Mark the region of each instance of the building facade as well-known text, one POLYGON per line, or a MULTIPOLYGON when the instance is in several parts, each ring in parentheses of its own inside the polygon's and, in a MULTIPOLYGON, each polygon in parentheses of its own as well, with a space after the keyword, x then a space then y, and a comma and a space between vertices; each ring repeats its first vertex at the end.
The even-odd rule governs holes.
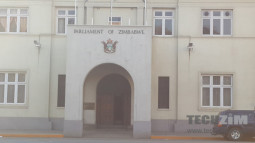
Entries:
POLYGON ((0 129, 31 129, 60 130, 68 137, 81 137, 88 127, 109 128, 115 126, 132 129, 135 138, 148 138, 152 132, 186 132, 192 129, 210 129, 213 124, 209 123, 218 112, 229 109, 253 110, 255 106, 255 92, 254 88, 255 74, 254 56, 255 50, 255 19, 253 15, 255 11, 255 0, 250 0, 125 0, 0 0, 0 129))

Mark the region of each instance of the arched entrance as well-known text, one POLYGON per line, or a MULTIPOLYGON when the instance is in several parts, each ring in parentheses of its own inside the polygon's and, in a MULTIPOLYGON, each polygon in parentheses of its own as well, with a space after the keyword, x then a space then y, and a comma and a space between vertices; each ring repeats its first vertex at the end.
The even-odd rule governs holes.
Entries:
POLYGON ((105 63, 97 66, 92 69, 87 76, 84 82, 83 93, 83 122, 85 130, 95 128, 119 128, 117 129, 131 128, 133 127, 134 115, 134 85, 133 80, 131 76, 127 70, 120 66, 116 64, 109 63, 105 63))
POLYGON ((121 75, 117 74, 111 74, 104 76, 100 81, 97 86, 96 113, 96 121, 97 127, 101 128, 104 127, 126 127, 130 126, 131 116, 131 87, 127 79, 121 75))

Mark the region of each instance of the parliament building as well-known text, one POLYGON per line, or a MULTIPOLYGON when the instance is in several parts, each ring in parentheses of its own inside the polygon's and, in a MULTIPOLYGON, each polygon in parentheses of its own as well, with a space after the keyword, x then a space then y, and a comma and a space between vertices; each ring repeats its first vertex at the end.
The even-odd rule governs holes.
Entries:
POLYGON ((149 138, 153 132, 186 132, 190 129, 211 129, 212 124, 205 122, 189 122, 190 117, 195 120, 210 121, 210 116, 216 115, 221 111, 230 109, 247 110, 254 110, 255 104, 255 0, 0 0, 0 129, 17 130, 55 130, 62 131, 65 137, 81 137, 92 128, 112 128, 131 129, 134 138, 149 138))

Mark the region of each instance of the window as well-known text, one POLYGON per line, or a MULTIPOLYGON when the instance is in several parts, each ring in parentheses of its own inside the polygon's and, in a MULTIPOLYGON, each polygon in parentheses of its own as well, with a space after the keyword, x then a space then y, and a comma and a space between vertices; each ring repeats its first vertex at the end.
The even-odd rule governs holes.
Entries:
POLYGON ((0 11, 0 32, 3 33, 1 32, 19 33, 23 33, 27 32, 28 18, 28 9, 24 8, 18 8, 20 9, 15 8, 11 8, 5 9, 1 8, 0 11))
POLYGON ((0 71, 0 104, 24 104, 26 101, 26 73, 22 72, 14 73, 15 72, 5 73, 1 73, 0 71))
POLYGON ((158 108, 161 109, 169 109, 169 77, 159 77, 158 80, 158 108))
POLYGON ((173 34, 173 20, 174 22, 173 15, 173 11, 166 10, 162 11, 156 10, 154 13, 154 35, 167 36, 172 36, 173 34))
MULTIPOLYGON (((121 22, 121 17, 112 17, 112 25, 121 25, 122 21, 121 22)), ((111 25, 111 17, 109 17, 109 25, 111 25)))
POLYGON ((74 25, 76 20, 75 19, 75 11, 74 9, 68 10, 60 9, 62 10, 57 10, 57 34, 66 34, 67 25, 74 25))
POLYGON ((228 35, 232 35, 232 10, 204 10, 202 11, 203 27, 203 35, 216 36, 228 35))
POLYGON ((58 75, 58 94, 57 107, 65 107, 65 87, 66 75, 58 75))
POLYGON ((205 107, 231 107, 232 105, 232 75, 202 75, 201 81, 202 85, 201 91, 202 97, 202 106, 205 107))

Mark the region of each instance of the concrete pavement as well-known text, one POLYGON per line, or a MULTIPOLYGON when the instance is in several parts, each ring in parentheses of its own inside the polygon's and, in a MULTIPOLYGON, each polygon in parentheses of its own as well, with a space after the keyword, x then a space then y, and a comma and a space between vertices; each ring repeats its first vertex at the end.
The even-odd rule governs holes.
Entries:
POLYGON ((0 130, 0 137, 17 137, 34 138, 63 138, 64 136, 63 137, 63 132, 61 131, 45 130, 0 130))
MULTIPOLYGON (((213 143, 217 141, 204 140, 152 140, 146 139, 148 140, 143 140, 131 139, 133 140, 127 139, 97 139, 71 138, 0 138, 0 143, 213 143)), ((224 141, 218 141, 216 142, 219 143, 228 143, 230 142, 224 141)))
MULTIPOLYGON (((83 138, 75 138, 75 140, 84 140, 82 141, 89 140, 99 140, 124 140, 135 141, 137 140, 132 137, 132 130, 130 129, 125 130, 121 129, 92 129, 84 131, 84 135, 83 138)), ((223 137, 221 136, 214 136, 208 133, 183 133, 163 132, 156 132, 152 133, 151 139, 156 141, 173 140, 194 140, 199 141, 197 140, 206 141, 224 141, 223 137)), ((56 138, 67 140, 71 140, 67 138, 64 138, 63 133, 62 131, 42 130, 0 130, 0 136, 2 140, 7 137, 18 138, 47 138, 53 138, 53 140, 58 139, 56 138)), ((248 140, 254 142, 255 140, 255 139, 251 139, 253 140, 248 140)))

